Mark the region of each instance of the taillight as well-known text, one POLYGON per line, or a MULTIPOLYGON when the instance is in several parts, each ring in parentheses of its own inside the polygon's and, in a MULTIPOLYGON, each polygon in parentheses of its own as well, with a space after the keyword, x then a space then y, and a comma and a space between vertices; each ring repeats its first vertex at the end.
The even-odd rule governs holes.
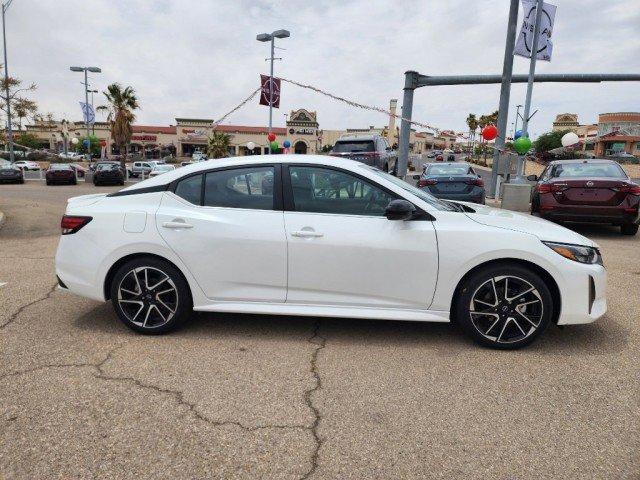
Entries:
POLYGON ((618 191, 623 193, 627 193, 633 195, 640 195, 640 186, 636 185, 630 185, 626 184, 614 189, 618 191))
POLYGON ((92 217, 86 216, 77 216, 63 215, 61 222, 62 235, 72 234, 78 231, 92 220, 92 217))
POLYGON ((482 179, 478 178, 476 179, 470 179, 465 182, 470 185, 480 186, 480 187, 484 186, 484 183, 482 179))
POLYGON ((544 194, 549 193, 551 192, 551 188, 550 185, 546 184, 538 184, 536 188, 538 192, 539 193, 544 194))
POLYGON ((543 194, 553 192, 561 192, 568 189, 569 187, 565 184, 539 184, 537 187, 537 192, 543 194))
POLYGON ((418 186, 421 187, 433 185, 437 184, 437 180, 433 179, 420 179, 418 183, 418 186))

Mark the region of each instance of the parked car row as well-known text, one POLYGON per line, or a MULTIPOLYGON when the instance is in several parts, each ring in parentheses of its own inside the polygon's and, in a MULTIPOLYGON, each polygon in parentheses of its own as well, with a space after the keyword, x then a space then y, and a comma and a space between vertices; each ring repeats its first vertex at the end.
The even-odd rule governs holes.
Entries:
MULTIPOLYGON (((531 213, 545 219, 557 222, 592 223, 609 224, 620 227, 621 233, 625 235, 634 235, 639 231, 640 217, 640 185, 635 184, 616 161, 604 159, 587 159, 585 160, 559 160, 550 162, 540 176, 531 175, 526 178, 535 183, 531 196, 531 213)), ((418 187, 439 199, 485 204, 485 191, 484 182, 471 165, 465 162, 424 164, 422 175, 414 176, 418 187)))

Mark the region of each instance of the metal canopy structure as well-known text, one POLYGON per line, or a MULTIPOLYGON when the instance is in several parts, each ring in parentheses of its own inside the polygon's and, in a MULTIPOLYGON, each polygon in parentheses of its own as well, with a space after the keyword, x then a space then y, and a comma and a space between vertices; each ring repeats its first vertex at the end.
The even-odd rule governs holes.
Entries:
MULTIPOLYGON (((406 71, 405 80, 399 148, 398 173, 401 179, 406 175, 408 162, 409 144, 414 92, 418 88, 428 86, 457 85, 498 84, 503 80, 503 75, 472 75, 450 76, 435 76, 423 75, 415 71, 406 71)), ((609 81, 640 81, 640 74, 534 74, 534 82, 583 83, 597 83, 609 81)), ((511 83, 527 83, 528 75, 521 75, 512 75, 511 83)))

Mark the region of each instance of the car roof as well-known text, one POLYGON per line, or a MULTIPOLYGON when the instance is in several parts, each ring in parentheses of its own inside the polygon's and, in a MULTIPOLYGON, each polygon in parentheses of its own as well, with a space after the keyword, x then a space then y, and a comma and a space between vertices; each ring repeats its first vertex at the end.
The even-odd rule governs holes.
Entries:
POLYGON ((599 164, 606 163, 619 165, 619 163, 614 160, 606 159, 601 159, 595 158, 597 159, 577 159, 555 160, 549 162, 550 165, 565 164, 590 164, 594 163, 599 164))
POLYGON ((282 154, 280 155, 263 155, 232 157, 217 159, 213 159, 201 162, 193 163, 152 178, 137 183, 125 188, 124 190, 132 190, 166 184, 190 174, 213 169, 238 166, 267 165, 277 163, 296 163, 339 167, 352 170, 363 163, 353 160, 325 155, 314 155, 282 154))

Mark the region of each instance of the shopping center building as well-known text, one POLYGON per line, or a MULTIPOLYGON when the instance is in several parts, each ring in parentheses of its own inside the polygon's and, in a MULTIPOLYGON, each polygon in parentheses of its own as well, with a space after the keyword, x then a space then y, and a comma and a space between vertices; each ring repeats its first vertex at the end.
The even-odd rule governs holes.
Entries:
MULTIPOLYGON (((230 137, 229 156, 240 156, 268 153, 269 143, 267 139, 268 131, 267 127, 220 124, 216 126, 213 119, 175 118, 175 125, 164 126, 134 125, 130 148, 130 152, 152 157, 174 154, 178 157, 189 157, 196 151, 206 151, 208 140, 214 131, 227 133, 230 137), (247 143, 253 143, 256 147, 251 151, 247 147, 247 143)), ((390 145, 398 145, 399 129, 393 116, 389 118, 388 125, 383 127, 351 128, 340 130, 320 130, 316 112, 302 108, 289 113, 285 127, 275 127, 271 130, 276 134, 278 143, 281 147, 286 139, 290 142, 289 153, 304 154, 311 154, 329 150, 341 136, 357 134, 369 135, 376 134, 386 137, 390 145)), ((86 125, 81 122, 51 122, 44 120, 26 126, 26 132, 34 135, 40 142, 41 147, 59 152, 64 150, 64 139, 70 140, 76 137, 79 141, 86 136, 86 125)), ((423 153, 432 148, 447 148, 455 139, 455 135, 442 134, 437 136, 427 132, 418 132, 412 128, 410 136, 411 153, 423 153)), ((108 146, 109 154, 118 154, 118 147, 111 137, 108 122, 96 122, 91 128, 91 133, 108 146)), ((391 111, 395 113, 397 101, 392 100, 390 104, 391 111)))

